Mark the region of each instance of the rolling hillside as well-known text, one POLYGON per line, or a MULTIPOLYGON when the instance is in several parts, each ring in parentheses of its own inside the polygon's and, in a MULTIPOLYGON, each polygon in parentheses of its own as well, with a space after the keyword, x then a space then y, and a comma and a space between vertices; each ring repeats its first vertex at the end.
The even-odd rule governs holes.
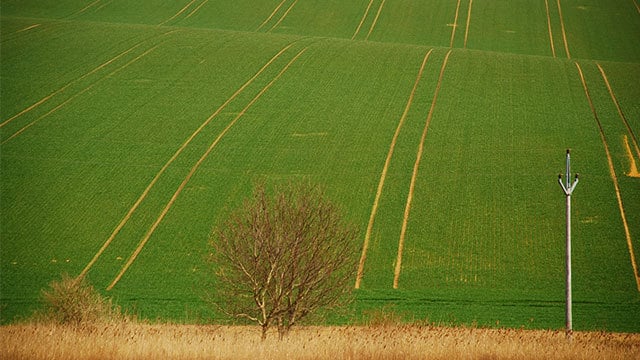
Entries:
POLYGON ((199 297, 208 233, 249 193, 256 179, 272 184, 301 177, 321 184, 361 231, 360 271, 354 277, 357 299, 352 314, 335 322, 355 321, 380 308, 411 320, 536 328, 561 328, 564 324, 564 198, 557 182, 567 148, 572 149, 572 169, 581 175, 573 199, 574 328, 640 332, 640 147, 640 8, 636 0, 485 1, 405 0, 233 0, 126 1, 120 0, 4 1, 0 5, 0 309, 3 323, 27 316, 37 304, 39 290, 62 273, 87 274, 91 282, 126 308, 146 318, 193 322, 215 317, 199 297))

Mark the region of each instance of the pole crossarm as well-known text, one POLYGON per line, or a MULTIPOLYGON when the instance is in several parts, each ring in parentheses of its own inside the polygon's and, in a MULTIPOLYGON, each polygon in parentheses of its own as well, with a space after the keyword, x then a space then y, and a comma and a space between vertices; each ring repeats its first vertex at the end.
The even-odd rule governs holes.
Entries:
POLYGON ((564 192, 566 196, 571 196, 579 180, 579 174, 577 174, 576 173, 574 182, 567 187, 563 182, 562 179, 562 175, 557 175, 559 176, 558 181, 564 192))

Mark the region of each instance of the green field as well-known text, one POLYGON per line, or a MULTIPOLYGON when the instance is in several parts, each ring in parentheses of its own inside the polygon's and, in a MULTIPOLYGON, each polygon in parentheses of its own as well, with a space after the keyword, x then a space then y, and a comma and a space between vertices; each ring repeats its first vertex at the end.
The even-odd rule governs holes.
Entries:
POLYGON ((65 272, 75 276, 86 270, 90 282, 121 305, 145 318, 195 323, 215 317, 199 297, 209 233, 250 192, 256 180, 274 184, 291 179, 309 179, 322 185, 348 218, 359 226, 366 257, 353 311, 338 322, 360 321, 377 309, 394 312, 408 320, 534 328, 564 327, 564 197, 556 178, 564 169, 565 149, 572 149, 572 168, 581 175, 573 199, 573 267, 574 329, 640 332, 640 178, 632 173, 632 163, 640 167, 640 10, 637 0, 488 1, 404 0, 233 0, 127 1, 123 0, 1 1, 0 6, 0 318, 2 324, 28 316, 37 305, 39 290, 65 272), (402 253, 398 256, 403 227, 402 253))

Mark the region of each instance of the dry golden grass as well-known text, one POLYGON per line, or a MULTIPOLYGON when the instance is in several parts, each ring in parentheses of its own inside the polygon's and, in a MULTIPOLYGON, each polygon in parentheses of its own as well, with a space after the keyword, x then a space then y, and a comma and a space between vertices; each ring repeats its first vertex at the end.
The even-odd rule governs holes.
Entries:
POLYGON ((275 333, 262 343, 259 327, 177 325, 158 325, 124 323, 97 326, 90 330, 52 325, 22 324, 0 327, 0 358, 17 359, 268 359, 485 359, 640 359, 640 334, 622 334, 581 332, 575 333, 572 341, 568 343, 563 332, 501 329, 449 328, 406 326, 333 327, 309 327, 293 328, 289 337, 279 342, 275 333))

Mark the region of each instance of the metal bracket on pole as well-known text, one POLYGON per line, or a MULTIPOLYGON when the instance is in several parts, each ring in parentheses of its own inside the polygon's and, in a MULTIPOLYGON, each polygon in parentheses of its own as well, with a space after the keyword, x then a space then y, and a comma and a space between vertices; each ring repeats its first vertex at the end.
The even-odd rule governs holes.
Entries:
POLYGON ((573 182, 571 182, 570 165, 570 150, 567 148, 566 155, 566 171, 565 182, 562 181, 562 174, 558 174, 558 181, 562 189, 566 196, 566 314, 565 325, 567 338, 571 340, 572 334, 572 303, 571 270, 571 196, 578 182, 578 174, 576 174, 573 182))

